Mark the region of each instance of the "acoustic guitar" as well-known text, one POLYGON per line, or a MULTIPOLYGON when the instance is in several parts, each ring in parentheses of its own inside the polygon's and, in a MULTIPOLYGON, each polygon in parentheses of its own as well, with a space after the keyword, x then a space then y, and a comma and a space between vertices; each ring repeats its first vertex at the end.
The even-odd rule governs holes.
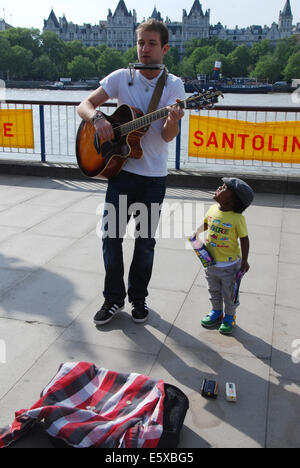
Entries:
MULTIPOLYGON (((114 140, 102 142, 92 123, 88 122, 82 121, 77 131, 76 144, 76 155, 78 164, 80 169, 84 175, 94 178, 109 179, 118 174, 121 170, 128 158, 140 159, 144 155, 140 145, 140 141, 147 131, 152 122, 168 117, 168 108, 166 107, 145 115, 140 111, 133 108, 128 105, 124 104, 119 106, 112 115, 107 115, 103 114, 107 120, 111 123, 114 133, 114 140)), ((179 105, 182 108, 192 109, 211 108, 218 100, 218 96, 222 96, 221 92, 214 89, 210 89, 201 93, 196 93, 184 100, 177 102, 173 106, 179 105)))

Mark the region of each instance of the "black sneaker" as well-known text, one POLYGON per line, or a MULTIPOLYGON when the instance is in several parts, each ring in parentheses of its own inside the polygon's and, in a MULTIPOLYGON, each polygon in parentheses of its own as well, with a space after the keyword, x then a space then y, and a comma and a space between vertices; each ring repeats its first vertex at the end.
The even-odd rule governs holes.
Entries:
POLYGON ((142 323, 146 321, 148 317, 149 311, 146 303, 144 299, 140 299, 142 300, 134 300, 132 303, 132 318, 134 322, 138 323, 142 323))
POLYGON ((115 314, 124 308, 124 302, 119 304, 112 301, 106 300, 105 301, 101 308, 96 314, 94 317, 94 323, 97 325, 103 325, 110 322, 113 318, 115 314))

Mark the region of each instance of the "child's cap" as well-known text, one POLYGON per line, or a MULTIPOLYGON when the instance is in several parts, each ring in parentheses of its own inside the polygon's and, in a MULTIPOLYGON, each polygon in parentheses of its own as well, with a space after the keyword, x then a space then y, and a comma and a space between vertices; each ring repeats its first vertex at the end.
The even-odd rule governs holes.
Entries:
POLYGON ((233 191, 243 204, 246 208, 250 206, 254 198, 254 193, 252 189, 247 183, 240 179, 236 178, 229 178, 223 177, 225 178, 222 178, 223 183, 225 183, 229 189, 233 191))

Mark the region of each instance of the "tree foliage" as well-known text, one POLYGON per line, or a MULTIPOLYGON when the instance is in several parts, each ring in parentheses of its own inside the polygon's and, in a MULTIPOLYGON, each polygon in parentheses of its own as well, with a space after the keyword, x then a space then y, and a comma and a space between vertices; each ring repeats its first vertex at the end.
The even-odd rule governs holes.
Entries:
POLYGON ((300 48, 299 51, 294 53, 289 57, 288 62, 284 70, 284 78, 287 80, 291 80, 292 78, 296 78, 300 77, 300 48))
POLYGON ((26 79, 30 78, 31 74, 31 69, 32 65, 33 55, 31 51, 19 45, 16 45, 10 48, 10 58, 9 69, 12 75, 17 79, 26 79))
MULTIPOLYGON (((41 33, 38 29, 12 28, 0 33, 0 77, 10 79, 30 79, 55 81, 64 76, 71 76, 73 80, 85 79, 97 76, 100 78, 117 69, 138 61, 136 46, 130 49, 124 53, 114 49, 110 49, 104 44, 93 47, 86 47, 78 40, 63 42, 53 31, 45 31, 41 33)), ((185 55, 181 61, 178 48, 171 48, 165 56, 165 63, 169 71, 185 78, 195 79, 199 73, 208 75, 212 78, 215 61, 222 61, 222 73, 224 77, 243 76, 251 76, 263 80, 275 81, 285 79, 300 78, 300 44, 293 37, 279 40, 275 49, 267 39, 254 44, 252 48, 244 46, 238 46, 229 40, 223 41, 216 38, 204 39, 194 39, 185 44, 185 55)))
POLYGON ((115 70, 121 68, 125 66, 123 54, 120 50, 106 48, 100 56, 96 64, 99 77, 103 77, 115 70))
POLYGON ((257 78, 262 81, 266 80, 270 82, 277 81, 278 77, 278 69, 280 68, 280 64, 275 56, 271 54, 266 54, 268 55, 261 56, 256 65, 254 69, 251 73, 251 76, 257 78))
POLYGON ((51 80, 55 81, 57 77, 58 73, 57 67, 56 66, 51 60, 48 55, 44 54, 43 54, 34 59, 32 67, 32 76, 34 79, 41 80, 51 80))
POLYGON ((81 55, 79 55, 74 57, 72 61, 68 63, 67 68, 68 76, 70 76, 74 82, 75 81, 82 79, 87 79, 96 75, 96 68, 92 61, 88 58, 81 55))

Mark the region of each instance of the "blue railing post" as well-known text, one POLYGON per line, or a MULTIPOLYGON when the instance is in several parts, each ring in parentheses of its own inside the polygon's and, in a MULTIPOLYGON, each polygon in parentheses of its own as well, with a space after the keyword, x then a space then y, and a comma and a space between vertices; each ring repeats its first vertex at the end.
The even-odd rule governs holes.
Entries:
POLYGON ((176 155, 175 168, 179 170, 180 168, 180 158, 181 140, 181 119, 179 122, 179 132, 176 139, 176 155))
POLYGON ((45 127, 44 110, 44 106, 39 104, 40 127, 40 134, 41 154, 41 162, 45 162, 46 161, 46 157, 45 138, 45 127))

